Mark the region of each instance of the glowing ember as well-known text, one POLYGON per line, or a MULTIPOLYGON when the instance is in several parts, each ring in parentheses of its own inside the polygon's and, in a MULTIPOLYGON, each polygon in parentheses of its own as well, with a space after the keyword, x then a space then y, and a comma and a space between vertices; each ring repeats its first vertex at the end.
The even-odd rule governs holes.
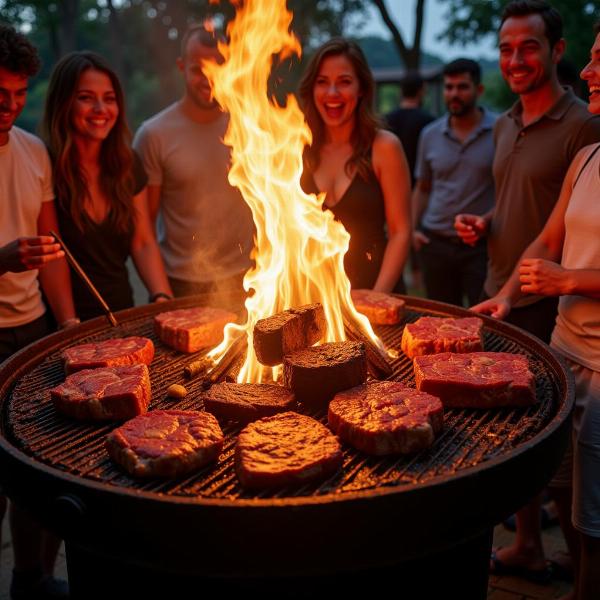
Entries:
POLYGON ((331 212, 322 210, 323 196, 306 195, 300 187, 303 148, 312 137, 294 97, 289 95, 285 108, 278 105, 268 98, 267 84, 274 54, 284 58, 302 52, 297 38, 288 31, 293 15, 286 9, 285 0, 246 0, 235 2, 238 14, 228 29, 230 43, 219 47, 225 58, 223 65, 205 64, 205 70, 212 84, 216 100, 231 115, 225 143, 232 147, 232 165, 229 176, 230 183, 238 187, 252 211, 257 234, 254 256, 257 265, 244 276, 244 289, 255 293, 245 301, 249 320, 243 325, 227 325, 223 344, 212 350, 208 357, 218 361, 239 335, 247 335, 248 352, 237 382, 260 382, 266 379, 277 379, 280 367, 271 368, 259 365, 253 349, 252 334, 256 321, 289 308, 316 302, 323 304, 328 325, 327 341, 346 340, 343 323, 344 318, 357 322, 365 333, 381 347, 366 318, 355 311, 350 298, 350 284, 344 272, 343 257, 348 248, 349 235, 331 212))

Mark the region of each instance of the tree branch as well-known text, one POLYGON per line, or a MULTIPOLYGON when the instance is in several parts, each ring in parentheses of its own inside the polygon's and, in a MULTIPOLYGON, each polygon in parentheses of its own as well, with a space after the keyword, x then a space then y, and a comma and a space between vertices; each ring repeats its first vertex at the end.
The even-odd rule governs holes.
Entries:
POLYGON ((406 46, 402 37, 402 35, 391 18, 388 11, 384 0, 372 0, 373 4, 378 8, 382 19, 388 28, 392 35, 393 39, 406 66, 409 67, 411 63, 411 52, 406 46))

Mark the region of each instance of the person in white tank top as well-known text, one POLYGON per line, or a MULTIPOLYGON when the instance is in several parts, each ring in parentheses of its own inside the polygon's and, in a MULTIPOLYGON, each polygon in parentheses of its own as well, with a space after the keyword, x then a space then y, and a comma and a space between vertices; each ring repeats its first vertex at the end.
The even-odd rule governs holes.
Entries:
MULTIPOLYGON (((600 143, 584 148, 577 154, 566 175, 559 199, 544 229, 525 251, 510 278, 496 296, 472 308, 502 320, 519 298, 526 294, 535 294, 560 297, 558 314, 551 345, 564 356, 575 377, 576 389, 576 405, 573 422, 573 449, 565 457, 566 463, 559 468, 560 480, 556 477, 552 484, 567 486, 563 502, 558 503, 563 529, 574 564, 575 584, 572 598, 579 600, 597 600, 600 588, 600 143)), ((581 78, 587 81, 590 94, 589 112, 600 115, 600 24, 595 27, 596 38, 591 50, 591 59, 581 73, 581 78)))

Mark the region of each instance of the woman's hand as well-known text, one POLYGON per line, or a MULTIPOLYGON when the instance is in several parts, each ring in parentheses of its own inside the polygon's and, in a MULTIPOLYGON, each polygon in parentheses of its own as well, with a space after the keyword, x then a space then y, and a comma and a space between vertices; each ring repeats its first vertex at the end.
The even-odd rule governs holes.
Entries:
POLYGON ((569 294, 571 288, 569 275, 569 271, 565 269, 560 265, 554 262, 538 258, 528 258, 522 260, 519 266, 519 280, 521 284, 521 291, 525 293, 535 294, 547 296, 557 296, 569 294))
POLYGON ((0 274, 8 272, 22 272, 33 269, 39 269, 49 262, 64 257, 64 252, 52 236, 33 236, 29 237, 21 237, 0 248, 0 274))

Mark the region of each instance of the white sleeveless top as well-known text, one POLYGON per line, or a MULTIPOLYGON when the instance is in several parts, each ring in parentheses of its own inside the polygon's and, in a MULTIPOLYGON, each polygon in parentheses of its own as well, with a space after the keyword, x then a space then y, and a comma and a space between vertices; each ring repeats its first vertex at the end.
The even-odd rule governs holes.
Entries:
MULTIPOLYGON (((573 189, 565 215, 565 237, 561 265, 568 269, 600 269, 600 150, 598 150, 582 171, 573 189)), ((600 371, 600 300, 576 295, 560 296, 557 321, 552 337, 552 345, 568 358, 594 371, 600 371)), ((584 158, 585 162, 597 145, 592 145, 584 158)))

